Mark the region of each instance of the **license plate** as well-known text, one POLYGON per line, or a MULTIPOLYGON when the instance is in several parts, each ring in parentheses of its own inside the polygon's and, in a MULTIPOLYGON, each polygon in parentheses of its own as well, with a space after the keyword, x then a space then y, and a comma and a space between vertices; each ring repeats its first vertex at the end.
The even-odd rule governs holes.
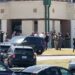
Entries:
POLYGON ((22 59, 26 59, 28 57, 26 56, 22 56, 22 59))

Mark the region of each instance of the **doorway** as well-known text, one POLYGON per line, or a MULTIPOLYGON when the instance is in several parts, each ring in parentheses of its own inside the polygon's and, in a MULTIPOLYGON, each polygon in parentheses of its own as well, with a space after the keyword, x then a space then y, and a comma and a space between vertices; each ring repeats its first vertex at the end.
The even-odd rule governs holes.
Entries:
POLYGON ((38 21, 36 20, 35 19, 33 27, 33 30, 36 34, 38 31, 38 21))
POLYGON ((22 32, 22 26, 21 28, 22 22, 22 20, 18 19, 11 19, 13 20, 8 20, 7 30, 8 36, 8 38, 11 38, 12 34, 14 31, 18 32, 22 32))
POLYGON ((22 22, 21 24, 22 21, 19 19, 20 20, 17 19, 15 20, 11 20, 12 32, 13 34, 14 31, 19 32, 23 31, 22 30, 21 26, 22 22))
POLYGON ((60 20, 60 26, 61 24, 60 28, 62 35, 64 38, 64 47, 66 48, 70 48, 71 46, 71 25, 70 20, 60 20), (68 32, 69 36, 68 40, 66 40, 66 35, 68 32))

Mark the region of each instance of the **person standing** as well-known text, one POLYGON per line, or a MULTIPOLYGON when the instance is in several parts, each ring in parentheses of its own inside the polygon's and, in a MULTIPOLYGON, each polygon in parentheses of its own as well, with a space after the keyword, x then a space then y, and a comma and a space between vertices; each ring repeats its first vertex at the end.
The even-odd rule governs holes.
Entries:
POLYGON ((51 47, 54 48, 54 39, 55 31, 52 31, 51 34, 51 38, 50 36, 51 40, 51 47))
POLYGON ((48 33, 46 33, 45 37, 46 49, 46 51, 48 47, 49 37, 48 33))
POLYGON ((75 38, 73 38, 73 53, 75 49, 75 38))
POLYGON ((65 36, 65 48, 70 48, 70 34, 67 32, 65 36))
POLYGON ((58 33, 58 49, 61 50, 62 45, 62 41, 63 39, 61 33, 58 33))
POLYGON ((54 46, 57 51, 58 49, 58 35, 55 33, 53 37, 54 41, 54 46))

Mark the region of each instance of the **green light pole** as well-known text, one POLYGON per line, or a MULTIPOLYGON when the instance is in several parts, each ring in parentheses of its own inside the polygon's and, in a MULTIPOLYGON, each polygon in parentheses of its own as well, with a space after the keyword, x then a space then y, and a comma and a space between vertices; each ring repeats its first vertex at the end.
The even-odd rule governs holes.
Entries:
POLYGON ((50 30, 49 21, 49 17, 50 11, 49 13, 49 8, 51 4, 51 0, 43 0, 43 2, 45 9, 45 32, 49 32, 50 30))

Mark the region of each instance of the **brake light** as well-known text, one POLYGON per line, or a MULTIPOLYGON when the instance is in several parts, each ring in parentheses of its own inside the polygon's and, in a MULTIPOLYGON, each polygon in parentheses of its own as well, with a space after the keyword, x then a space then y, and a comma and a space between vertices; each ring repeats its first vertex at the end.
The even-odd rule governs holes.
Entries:
POLYGON ((15 54, 14 55, 13 53, 12 58, 15 58, 15 54))

